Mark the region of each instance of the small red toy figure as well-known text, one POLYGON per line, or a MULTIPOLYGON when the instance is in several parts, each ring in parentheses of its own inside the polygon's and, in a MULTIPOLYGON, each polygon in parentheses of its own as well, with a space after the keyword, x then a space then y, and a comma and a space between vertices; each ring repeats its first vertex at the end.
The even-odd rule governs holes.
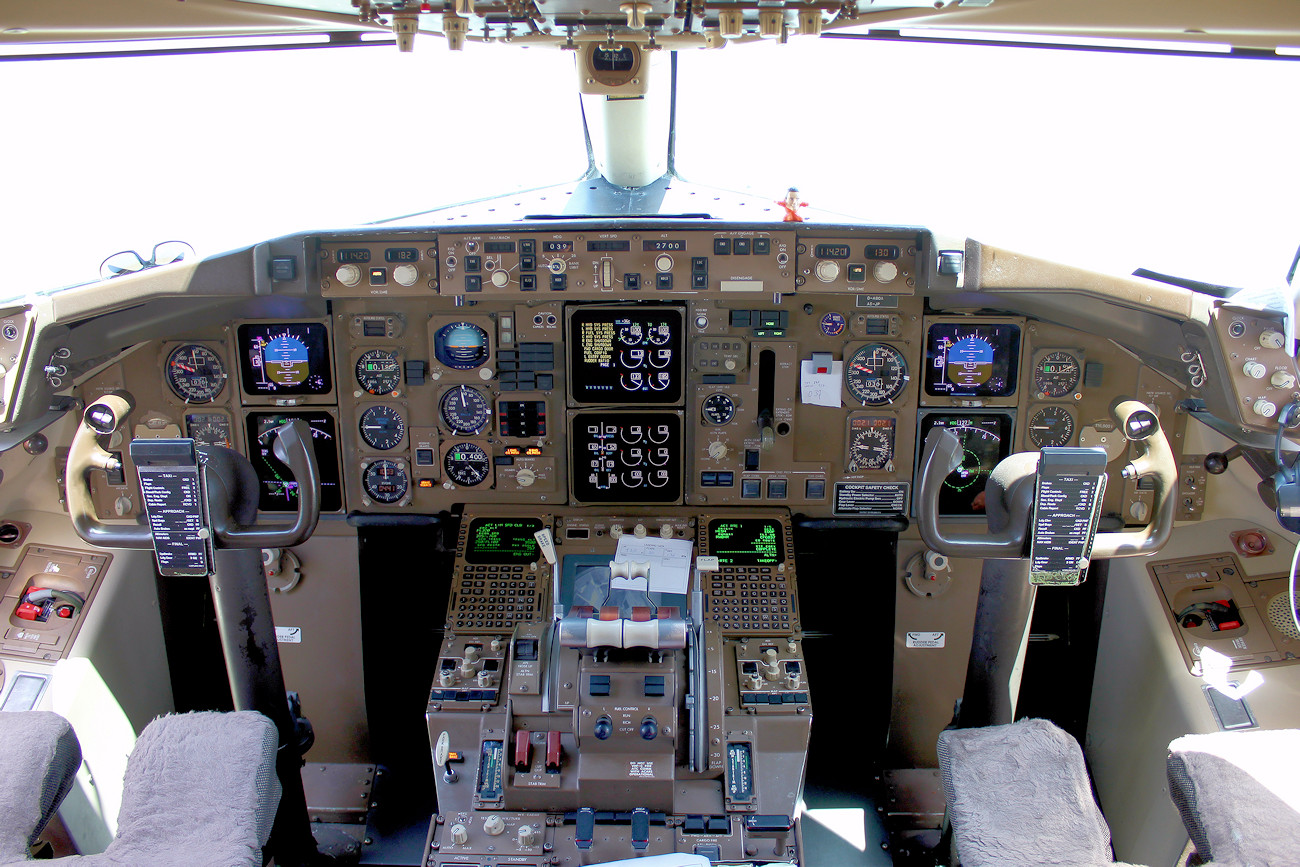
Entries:
POLYGON ((790 187, 784 201, 776 202, 785 210, 784 222, 803 222, 803 218, 798 213, 798 208, 808 207, 809 203, 800 201, 798 188, 790 187))

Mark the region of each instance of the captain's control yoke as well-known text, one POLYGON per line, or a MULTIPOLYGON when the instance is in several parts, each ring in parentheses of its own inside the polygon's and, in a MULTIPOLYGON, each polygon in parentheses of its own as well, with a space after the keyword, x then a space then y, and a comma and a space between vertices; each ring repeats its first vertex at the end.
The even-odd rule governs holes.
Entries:
POLYGON ((76 533, 91 545, 109 548, 153 548, 161 576, 208 576, 235 709, 259 711, 274 722, 280 735, 277 769, 283 792, 268 849, 280 864, 305 864, 316 858, 316 847, 310 831, 300 773, 302 762, 297 723, 288 703, 261 555, 262 548, 297 546, 309 538, 318 523, 320 508, 319 477, 308 425, 299 419, 275 429, 274 456, 290 468, 297 490, 297 513, 291 525, 265 525, 257 520, 258 478, 245 456, 220 446, 196 446, 192 439, 136 439, 129 448, 140 480, 147 520, 103 522, 95 514, 89 482, 90 471, 120 469, 120 463, 105 447, 115 433, 124 428, 133 405, 129 395, 118 393, 100 397, 88 406, 69 450, 66 479, 68 507, 76 533))

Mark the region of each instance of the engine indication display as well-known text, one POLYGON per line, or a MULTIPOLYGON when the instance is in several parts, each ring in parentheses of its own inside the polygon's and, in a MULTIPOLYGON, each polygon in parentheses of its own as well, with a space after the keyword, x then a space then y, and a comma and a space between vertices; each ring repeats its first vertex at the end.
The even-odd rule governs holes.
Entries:
POLYGON ((894 472, 894 463, 896 420, 891 417, 877 417, 861 415, 851 415, 848 420, 848 457, 845 468, 850 472, 883 470, 889 472, 894 472))
POLYGON ((681 466, 682 418, 681 413, 661 411, 610 411, 577 413, 572 417, 570 442, 574 500, 588 503, 679 503, 682 496, 681 466))
POLYGON ((409 480, 403 464, 399 462, 385 459, 372 462, 366 467, 362 481, 365 493, 373 501, 384 504, 392 504, 400 502, 406 495, 409 489, 409 480))
POLYGON ((569 378, 572 400, 578 404, 676 404, 682 399, 684 353, 682 349, 683 315, 679 307, 584 307, 573 310, 569 323, 569 378))
POLYGON ((936 322, 929 326, 926 346, 925 393, 934 396, 971 397, 1006 397, 1015 393, 1020 341, 1020 327, 1011 323, 958 323, 936 322))
POLYGON ((844 364, 845 385, 850 394, 864 405, 883 405, 891 403, 903 392, 910 377, 906 361, 901 352, 888 344, 872 343, 859 348, 844 364))
POLYGON ((166 362, 166 381, 171 390, 186 403, 208 403, 218 398, 226 386, 227 374, 219 356, 209 348, 200 344, 186 344, 173 349, 166 362))
POLYGON ((322 395, 332 390, 327 329, 321 323, 254 324, 241 324, 237 330, 242 384, 246 393, 254 395, 322 395))
POLYGON ((361 388, 371 395, 387 395, 397 390, 401 377, 401 369, 396 355, 386 350, 377 349, 364 352, 358 360, 355 369, 356 379, 361 388))
POLYGON ((785 557, 783 528, 780 522, 772 519, 741 518, 737 519, 712 519, 708 525, 708 550, 710 555, 717 557, 721 566, 772 566, 782 563, 785 557))
POLYGON ((259 480, 259 510, 271 512, 290 512, 296 510, 298 502, 298 484, 289 468, 274 456, 272 448, 275 439, 274 429, 297 418, 306 421, 309 426, 321 484, 321 512, 334 512, 342 509, 342 499, 335 420, 329 413, 313 411, 249 413, 246 420, 250 457, 259 480))
MULTIPOLYGON (((998 463, 1011 453, 1012 418, 1009 413, 961 413, 933 412, 922 417, 919 427, 918 443, 923 444, 930 431, 936 428, 948 429, 957 436, 961 444, 960 465, 946 476, 939 498, 940 515, 953 517, 985 514, 985 489, 989 476, 998 463)), ((923 454, 923 448, 918 446, 917 455, 923 454)))
POLYGON ((1039 398, 1064 398, 1074 392, 1080 382, 1081 366, 1078 358, 1069 352, 1061 351, 1051 351, 1039 358, 1034 368, 1034 389, 1039 398))

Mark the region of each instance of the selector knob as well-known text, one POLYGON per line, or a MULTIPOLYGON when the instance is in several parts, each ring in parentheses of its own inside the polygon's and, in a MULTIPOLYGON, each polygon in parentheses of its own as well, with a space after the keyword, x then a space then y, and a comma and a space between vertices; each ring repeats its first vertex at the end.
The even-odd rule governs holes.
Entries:
POLYGON ((478 649, 472 645, 467 645, 463 654, 465 662, 475 662, 479 657, 478 649))
POLYGON ((517 840, 519 848, 530 848, 535 847, 538 843, 538 832, 532 825, 524 825, 519 828, 517 832, 517 840))
POLYGON ((609 533, 610 537, 616 540, 620 538, 623 535, 624 531, 621 525, 615 524, 610 527, 609 533))
POLYGON ((492 272, 490 280, 493 286, 497 288, 505 288, 509 282, 509 273, 500 269, 492 272))
POLYGON ((671 525, 666 524, 660 527, 659 536, 664 539, 671 539, 675 535, 671 525))
POLYGON ((478 686, 485 688, 493 686, 494 674, 490 671, 486 670, 478 671, 477 680, 478 686))
POLYGON ((1261 379, 1266 375, 1267 371, 1266 367, 1262 363, 1255 361, 1248 361, 1243 366, 1243 373, 1248 377, 1254 379, 1261 379))
POLYGON ((801 679, 799 672, 792 672, 787 675, 786 682, 789 689, 799 689, 801 679))
POLYGON ((505 831, 505 824, 502 818, 496 814, 492 814, 485 818, 483 825, 483 829, 489 836, 498 836, 505 831))
POLYGON ((878 261, 873 267, 873 275, 876 281, 882 283, 888 283, 893 281, 898 275, 898 268, 895 263, 887 261, 878 261))
POLYGON ((633 532, 636 538, 641 539, 645 538, 647 534, 647 529, 645 525, 641 523, 637 523, 634 528, 633 532))
POLYGON ((646 740, 652 740, 656 738, 659 730, 657 722, 653 717, 647 717, 642 722, 639 729, 641 737, 646 740))
POLYGON ((549 261, 547 266, 550 271, 555 274, 563 274, 567 269, 567 262, 563 259, 557 258, 549 261))
POLYGON ((717 460, 721 460, 726 457, 730 450, 724 442, 716 441, 709 444, 707 452, 710 459, 717 460))
POLYGON ((460 846, 467 845, 469 838, 468 831, 464 825, 457 823, 450 828, 450 836, 451 842, 455 845, 460 846))
POLYGON ((497 638, 493 638, 490 645, 493 652, 500 652, 504 646, 502 641, 499 637, 497 638))
POLYGON ((392 273, 394 281, 403 286, 412 286, 419 280, 419 272, 416 266, 409 264, 403 264, 395 267, 392 273))
POLYGON ((595 723, 593 727, 593 733, 596 738, 600 740, 608 739, 612 733, 612 720, 606 716, 601 716, 595 723))
POLYGON ((1277 371, 1272 376, 1270 381, 1273 386, 1284 389, 1290 389, 1294 387, 1296 383, 1296 379, 1292 374, 1285 371, 1277 371))
POLYGON ((776 681, 780 679, 781 673, 777 658, 777 652, 772 647, 763 652, 763 660, 761 664, 763 669, 763 676, 769 681, 776 681))
POLYGON ((456 681, 456 676, 454 670, 444 670, 439 673, 439 685, 445 688, 454 686, 456 681))
POLYGON ((1276 330, 1269 329, 1264 331, 1259 335, 1258 342, 1262 348, 1271 349, 1281 349, 1284 347, 1285 339, 1284 335, 1276 330))
POLYGON ((517 484, 521 487, 527 487, 533 485, 536 480, 536 472, 527 468, 523 468, 517 471, 516 477, 517 484))
POLYGON ((1252 408, 1255 413, 1265 418, 1271 418, 1276 414, 1277 408, 1274 403, 1266 399, 1261 398, 1255 402, 1252 408))
POLYGON ((356 264, 346 264, 339 267, 336 271, 335 276, 343 285, 351 287, 357 285, 361 279, 361 270, 356 264))
POLYGON ((655 261, 656 270, 661 273, 670 272, 673 266, 673 261, 672 257, 666 254, 660 254, 655 261))
POLYGON ((828 283, 835 281, 838 277, 840 272, 840 267, 837 262, 830 260, 820 260, 815 269, 815 275, 820 281, 828 283))
POLYGON ((750 690, 759 690, 763 685, 762 678, 757 674, 752 674, 748 676, 748 686, 750 690))

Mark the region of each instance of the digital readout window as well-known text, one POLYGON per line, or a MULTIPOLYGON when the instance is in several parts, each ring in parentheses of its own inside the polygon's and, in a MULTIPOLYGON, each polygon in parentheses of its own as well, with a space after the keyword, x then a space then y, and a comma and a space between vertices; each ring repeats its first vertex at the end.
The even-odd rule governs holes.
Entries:
POLYGON ((710 555, 717 557, 721 566, 774 566, 784 561, 784 542, 782 525, 778 521, 769 519, 713 519, 708 526, 710 555))
POLYGON ((471 521, 467 535, 465 558, 468 564, 512 564, 536 562, 539 554, 539 545, 534 534, 542 529, 543 523, 540 519, 518 518, 479 518, 471 521))

